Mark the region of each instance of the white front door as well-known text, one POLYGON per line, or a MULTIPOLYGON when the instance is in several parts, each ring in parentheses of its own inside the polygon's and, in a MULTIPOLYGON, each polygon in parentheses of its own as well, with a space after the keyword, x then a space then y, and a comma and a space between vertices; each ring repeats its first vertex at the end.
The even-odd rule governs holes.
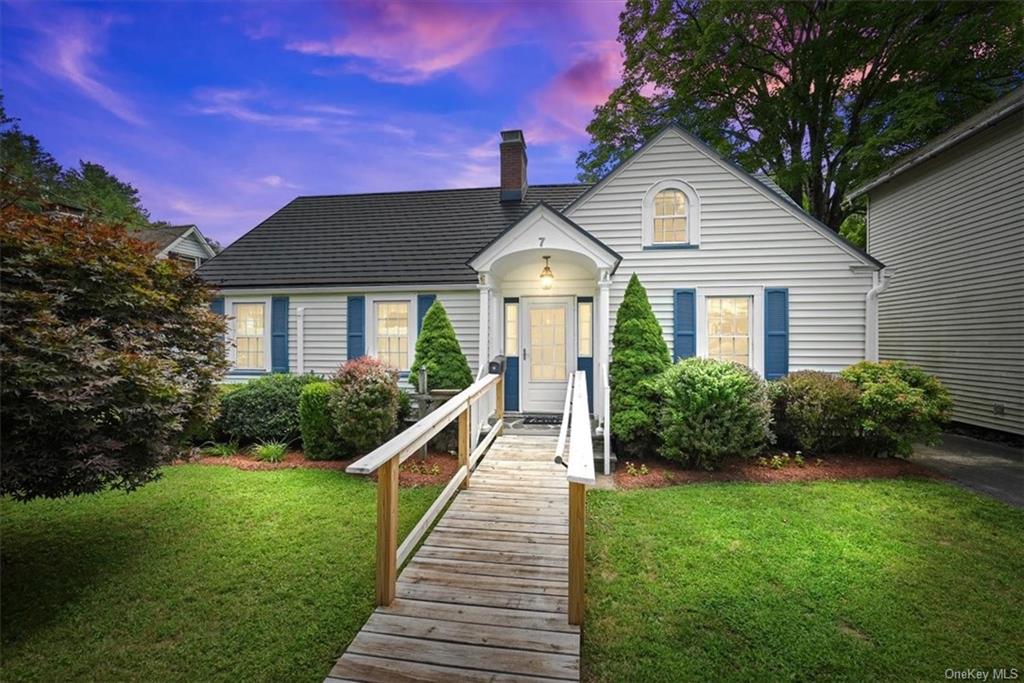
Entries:
POLYGON ((522 297, 521 302, 523 312, 521 319, 521 338, 524 343, 521 351, 522 401, 521 411, 558 413, 563 410, 566 387, 569 375, 575 367, 575 345, 573 339, 573 307, 571 298, 535 297, 522 297))

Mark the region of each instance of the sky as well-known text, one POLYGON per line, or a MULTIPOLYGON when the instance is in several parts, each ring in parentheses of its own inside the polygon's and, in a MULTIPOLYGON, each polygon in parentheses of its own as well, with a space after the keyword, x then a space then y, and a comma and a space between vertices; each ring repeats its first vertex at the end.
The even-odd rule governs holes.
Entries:
POLYGON ((527 139, 530 183, 573 182, 577 153, 587 145, 586 123, 619 81, 622 58, 616 39, 622 0, 565 2, 352 1, 344 2, 171 2, 97 3, 0 2, 0 81, 7 111, 66 167, 82 159, 95 162, 137 187, 153 219, 196 224, 209 236, 226 245, 298 195, 493 186, 498 182, 498 132, 521 127, 527 139))

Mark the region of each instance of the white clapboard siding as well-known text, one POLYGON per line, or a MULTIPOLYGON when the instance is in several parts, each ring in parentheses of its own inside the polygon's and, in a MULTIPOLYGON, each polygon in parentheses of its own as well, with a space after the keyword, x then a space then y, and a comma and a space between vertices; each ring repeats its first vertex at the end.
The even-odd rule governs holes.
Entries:
POLYGON ((1024 434, 1024 193, 1024 118, 1018 113, 988 130, 968 138, 933 159, 870 192, 868 222, 870 252, 893 270, 893 278, 879 301, 879 351, 882 358, 907 360, 937 374, 951 391, 954 401, 954 418, 962 422, 1024 434))
POLYGON ((466 356, 475 379, 479 365, 480 311, 480 297, 478 291, 454 291, 438 293, 437 298, 443 305, 452 323, 462 350, 466 356))
MULTIPOLYGON (((303 350, 303 368, 305 372, 327 375, 334 373, 347 358, 347 298, 345 294, 318 293, 314 294, 292 294, 289 299, 289 366, 293 372, 298 370, 298 308, 304 308, 303 350)), ((443 304, 452 323, 463 351, 475 376, 479 357, 479 294, 474 290, 437 293, 438 300, 443 304)), ((365 296, 410 297, 415 301, 415 293, 393 293, 381 294, 366 291, 365 296)), ((366 329, 367 339, 373 330, 366 329)))
POLYGON ((622 168, 588 198, 571 210, 568 216, 620 254, 623 259, 615 277, 611 299, 612 325, 630 275, 636 271, 647 292, 671 350, 672 342, 673 289, 733 286, 789 288, 790 301, 790 370, 817 369, 836 371, 865 357, 865 296, 871 285, 871 273, 852 273, 851 266, 864 266, 864 262, 810 226, 679 135, 670 130, 622 168), (699 250, 642 250, 642 199, 653 184, 671 178, 684 180, 694 188, 701 201, 701 240, 699 250))
POLYGON ((295 373, 298 369, 298 308, 304 308, 303 351, 304 371, 322 375, 333 374, 347 359, 347 297, 342 294, 292 295, 289 299, 289 368, 295 373))
POLYGON ((169 252, 193 258, 197 257, 205 259, 209 258, 209 253, 202 245, 198 236, 193 232, 184 239, 177 242, 169 252))

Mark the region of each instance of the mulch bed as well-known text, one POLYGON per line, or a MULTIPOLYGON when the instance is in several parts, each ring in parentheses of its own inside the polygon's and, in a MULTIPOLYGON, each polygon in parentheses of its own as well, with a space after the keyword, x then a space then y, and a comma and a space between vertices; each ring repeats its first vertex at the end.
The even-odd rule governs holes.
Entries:
POLYGON ((754 461, 737 457, 726 459, 718 470, 711 472, 686 468, 676 463, 652 459, 630 461, 639 470, 642 463, 648 470, 647 474, 629 475, 626 462, 620 462, 614 475, 616 487, 623 489, 653 488, 692 483, 723 482, 753 482, 764 483, 843 480, 856 479, 913 477, 933 479, 944 479, 943 475, 921 465, 898 458, 879 458, 859 456, 832 456, 820 459, 809 457, 802 467, 791 463, 777 470, 754 461))
MULTIPOLYGON (((216 466, 228 466, 245 471, 265 471, 302 468, 343 471, 355 459, 318 461, 307 459, 301 451, 289 451, 281 462, 274 463, 259 460, 245 453, 239 453, 233 456, 202 456, 189 460, 181 459, 177 460, 172 464, 194 464, 216 466)), ((401 486, 409 487, 446 484, 457 469, 457 457, 449 454, 431 453, 424 458, 414 454, 401 465, 399 480, 401 486)))

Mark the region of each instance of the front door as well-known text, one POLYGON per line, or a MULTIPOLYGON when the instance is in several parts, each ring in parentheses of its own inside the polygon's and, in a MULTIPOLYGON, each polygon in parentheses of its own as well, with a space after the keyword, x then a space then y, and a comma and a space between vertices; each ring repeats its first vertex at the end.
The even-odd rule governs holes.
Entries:
POLYGON ((574 359, 572 299, 545 297, 531 298, 525 297, 520 300, 524 312, 521 318, 521 338, 523 342, 521 361, 523 412, 538 412, 559 413, 563 410, 566 387, 569 375, 575 367, 574 359))

